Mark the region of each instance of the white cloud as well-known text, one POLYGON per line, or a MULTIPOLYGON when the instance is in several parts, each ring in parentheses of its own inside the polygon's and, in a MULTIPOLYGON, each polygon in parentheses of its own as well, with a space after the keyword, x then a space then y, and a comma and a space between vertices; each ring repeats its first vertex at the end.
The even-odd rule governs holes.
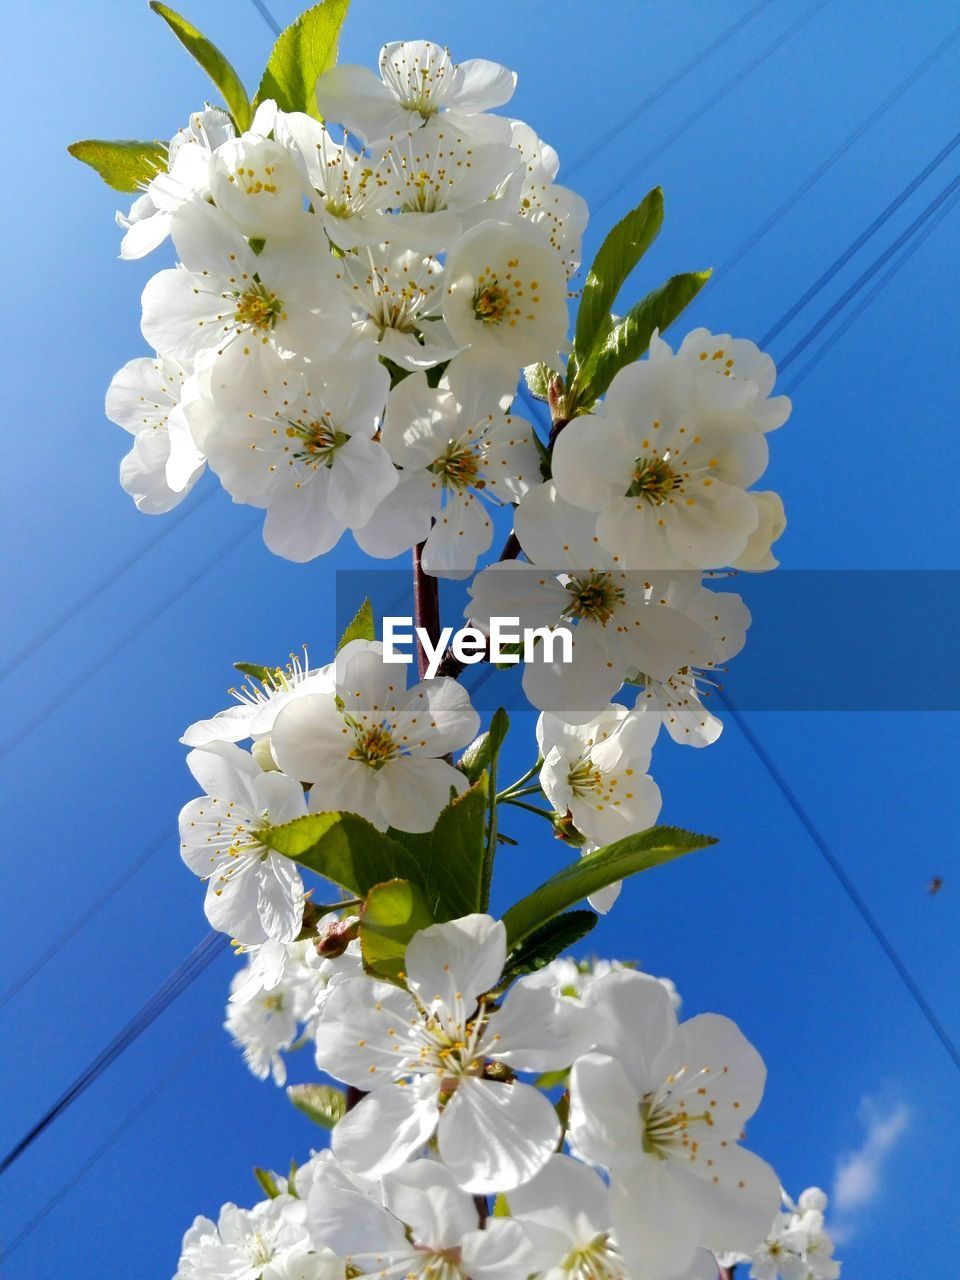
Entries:
POLYGON ((864 1138, 859 1147, 840 1156, 837 1161, 832 1194, 832 1207, 834 1215, 834 1235, 838 1238, 848 1238, 852 1232, 855 1216, 876 1199, 882 1188, 881 1178, 885 1160, 907 1130, 911 1117, 910 1109, 902 1102, 884 1105, 869 1097, 863 1097, 860 1106, 860 1115, 865 1127, 864 1138))

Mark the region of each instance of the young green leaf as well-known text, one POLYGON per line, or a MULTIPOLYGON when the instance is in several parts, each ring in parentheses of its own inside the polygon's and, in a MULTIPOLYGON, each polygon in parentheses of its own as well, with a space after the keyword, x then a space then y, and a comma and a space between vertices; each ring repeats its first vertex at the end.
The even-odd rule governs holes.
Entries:
POLYGON ((590 408, 607 390, 617 372, 639 359, 647 350, 654 330, 665 331, 697 295, 711 276, 711 270, 675 275, 635 304, 624 317, 615 322, 599 348, 581 368, 576 391, 577 409, 582 412, 590 408))
POLYGON ((535 930, 508 956, 504 972, 512 978, 535 972, 551 962, 563 951, 576 943, 592 930, 598 921, 598 915, 591 910, 581 909, 562 914, 535 930))
POLYGON ((240 77, 222 52, 194 26, 179 14, 158 0, 150 0, 150 8, 166 22, 178 39, 206 72, 219 90, 239 132, 248 129, 252 119, 251 104, 240 77))
POLYGON ((331 812, 305 815, 285 824, 265 829, 259 833, 259 838, 266 847, 291 858, 358 897, 362 897, 375 885, 397 876, 422 881, 415 854, 359 816, 348 813, 331 812))
POLYGON ((406 949, 414 934, 434 923, 434 918, 423 894, 417 885, 402 879, 396 879, 372 887, 360 911, 360 924, 359 935, 364 964, 368 972, 379 978, 397 982, 404 977, 406 949))
POLYGON ((548 393, 551 382, 560 375, 557 371, 541 362, 524 367, 524 376, 527 388, 531 395, 540 400, 544 401, 548 400, 548 393))
POLYGON ((489 769, 492 762, 496 759, 509 727, 509 720, 505 711, 500 707, 492 717, 489 729, 476 738, 465 750, 458 764, 472 784, 476 781, 484 771, 489 769))
POLYGON ((281 111, 302 111, 320 120, 315 97, 316 82, 320 75, 336 64, 340 32, 350 0, 324 0, 305 12, 279 36, 272 52, 254 100, 255 107, 267 99, 274 99, 281 111))
POLYGON ((587 275, 578 309, 573 346, 578 366, 583 367, 604 336, 610 313, 621 287, 659 232, 663 219, 663 190, 658 187, 650 191, 639 205, 614 226, 604 241, 587 275))
POLYGON ((654 827, 603 847, 565 867, 536 890, 510 908, 503 917, 509 946, 515 949, 555 917, 588 896, 617 881, 670 861, 684 854, 716 843, 715 838, 688 832, 672 827, 654 827))
POLYGON ((471 788, 453 800, 441 814, 432 832, 420 835, 390 831, 390 837, 403 844, 413 858, 417 872, 411 877, 423 888, 433 917, 440 922, 485 910, 484 885, 484 867, 488 782, 484 773, 471 788))
POLYGON ((347 643, 356 640, 376 641, 376 625, 372 607, 368 597, 363 602, 354 617, 341 636, 337 648, 338 653, 347 643))
POLYGON ((138 192, 158 173, 167 170, 167 146, 159 141, 112 140, 79 140, 66 149, 75 158, 93 168, 108 186, 115 190, 130 193, 138 192))
POLYGON ((301 1084, 288 1087, 286 1091, 288 1098, 297 1109, 318 1125, 330 1131, 346 1112, 346 1097, 342 1091, 330 1085, 316 1084, 301 1084))
POLYGON ((270 668, 259 664, 240 662, 233 663, 235 669, 250 678, 259 682, 267 689, 273 688, 278 681, 279 668, 270 668))
POLYGON ((280 1187, 277 1183, 275 1175, 268 1170, 259 1166, 255 1166, 253 1170, 254 1176, 266 1195, 268 1199, 276 1199, 281 1193, 280 1187))

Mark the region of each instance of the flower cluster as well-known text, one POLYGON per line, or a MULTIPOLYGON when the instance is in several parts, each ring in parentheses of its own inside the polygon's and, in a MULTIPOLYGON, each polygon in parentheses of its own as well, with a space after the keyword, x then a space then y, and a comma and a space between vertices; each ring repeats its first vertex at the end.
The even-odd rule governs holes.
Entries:
POLYGON ((210 108, 196 114, 170 143, 167 171, 157 174, 121 221, 124 258, 142 257, 170 236, 180 262, 152 277, 143 294, 142 331, 158 356, 134 360, 117 374, 107 398, 107 415, 135 436, 120 478, 143 511, 167 511, 187 494, 208 462, 235 500, 265 509, 264 538, 276 554, 302 562, 329 551, 349 528, 369 555, 391 556, 427 539, 426 568, 432 573, 467 573, 493 537, 488 507, 516 501, 540 476, 532 426, 509 412, 520 368, 533 361, 556 362, 567 333, 567 277, 577 269, 587 210, 582 198, 556 183, 558 157, 527 125, 491 111, 510 100, 517 77, 482 59, 455 64, 446 50, 424 41, 387 44, 380 57, 381 79, 361 68, 338 67, 321 76, 316 95, 326 122, 264 102, 240 135, 225 112, 210 108))
POLYGON ((364 553, 384 559, 414 548, 416 610, 445 673, 454 670, 430 577, 469 579, 465 617, 483 634, 507 618, 536 638, 524 655, 523 693, 538 713, 535 761, 521 778, 498 791, 496 763, 508 722, 500 711, 485 734, 466 690, 448 673, 411 685, 379 644, 371 609, 361 610, 330 664, 252 667, 232 706, 186 729, 187 764, 202 792, 180 814, 181 857, 206 886, 205 914, 247 960, 232 984, 225 1024, 254 1075, 284 1085, 288 1052, 310 1044, 330 1097, 331 1143, 250 1211, 226 1204, 217 1223, 199 1217, 184 1239, 177 1280, 714 1280, 718 1267, 750 1262, 756 1280, 836 1280, 821 1192, 784 1202, 774 1170, 742 1144, 766 1081, 762 1058, 729 1019, 706 1013, 680 1022, 674 986, 624 965, 555 958, 614 904, 623 877, 709 844, 710 838, 656 825, 662 800, 649 768, 661 726, 676 743, 706 747, 722 729, 704 703, 721 669, 743 647, 751 616, 739 595, 717 586, 729 574, 770 570, 786 518, 778 495, 756 488, 768 464, 767 436, 790 416, 771 358, 747 340, 695 328, 673 350, 661 335, 702 287, 708 273, 679 275, 620 317, 611 308, 663 219, 657 188, 607 236, 586 279, 572 342, 568 310, 589 212, 580 196, 558 183, 559 157, 529 126, 504 113, 517 79, 507 68, 417 40, 384 45, 378 71, 336 64, 336 20, 319 5, 279 39, 264 80, 282 101, 248 97, 220 53, 170 9, 156 8, 213 75, 230 108, 198 111, 159 158, 155 144, 77 144, 77 153, 129 191, 133 164, 143 188, 120 222, 122 258, 139 259, 171 240, 176 260, 143 289, 141 333, 154 352, 121 368, 107 394, 107 415, 134 437, 120 480, 142 511, 164 513, 183 500, 209 466, 234 501, 264 510, 263 539, 274 554, 302 563, 331 551, 348 530, 364 553), (581 856, 497 919, 486 913, 505 806, 533 809, 581 856), (551 411, 548 439, 514 409, 521 376, 551 411), (514 527, 498 562, 484 564, 501 507, 514 527), (320 907, 304 870, 338 888, 320 907))
POLYGON ((783 1209, 778 1214, 766 1238, 748 1254, 724 1254, 719 1260, 730 1269, 740 1264, 749 1264, 751 1280, 838 1280, 842 1266, 834 1257, 834 1242, 825 1227, 826 1194, 819 1187, 809 1187, 794 1203, 786 1193, 782 1192, 783 1209))
MULTIPOLYGON (((313 1249, 319 1276, 335 1254, 348 1275, 475 1277, 569 1276, 574 1279, 709 1275, 709 1251, 748 1251, 763 1236, 779 1205, 779 1183, 772 1169, 741 1145, 744 1126, 761 1100, 765 1075, 761 1059, 732 1022, 712 1014, 678 1022, 672 990, 659 980, 625 967, 606 966, 588 975, 564 961, 515 980, 508 969, 505 925, 487 915, 477 914, 419 930, 406 948, 403 985, 380 981, 355 967, 329 981, 311 1024, 317 1065, 360 1099, 333 1129, 332 1147, 297 1176, 296 1197, 280 1197, 267 1212, 271 1230, 232 1231, 263 1266, 286 1264, 285 1250, 313 1249), (498 1216, 477 1215, 477 1197, 498 1196, 498 1216), (564 1106, 554 1107, 550 1085, 563 1091, 564 1106)), ((205 1280, 220 1274, 203 1266, 204 1237, 195 1225, 185 1243, 180 1275, 205 1280)))

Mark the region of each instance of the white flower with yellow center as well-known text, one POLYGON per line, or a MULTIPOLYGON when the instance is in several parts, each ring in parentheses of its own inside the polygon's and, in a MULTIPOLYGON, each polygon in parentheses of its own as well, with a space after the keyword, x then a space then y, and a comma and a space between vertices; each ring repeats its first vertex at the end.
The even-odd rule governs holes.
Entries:
POLYGON ((647 774, 652 748, 660 727, 659 717, 642 709, 631 711, 619 704, 610 704, 601 714, 582 725, 569 724, 554 715, 543 713, 538 720, 536 734, 542 765, 539 782, 547 798, 560 817, 569 816, 579 833, 597 845, 607 844, 655 824, 662 802, 658 787, 647 774))
POLYGON ((562 265, 543 230, 521 220, 482 222, 470 230, 453 245, 447 257, 443 315, 455 343, 515 368, 539 361, 554 363, 566 340, 568 324, 566 276, 562 265))
POLYGON ((256 407, 243 417, 224 411, 210 399, 194 404, 188 414, 195 439, 202 444, 211 466, 235 500, 266 509, 263 538, 271 552, 300 563, 332 550, 346 529, 364 525, 397 482, 397 473, 387 451, 376 439, 389 388, 389 376, 370 345, 365 343, 332 356, 313 359, 301 374, 290 372, 286 396, 256 407))
POLYGON ((248 132, 221 145, 213 155, 210 170, 210 192, 217 207, 245 236, 270 241, 298 235, 304 207, 305 186, 300 170, 290 151, 279 142, 254 133, 248 132))
POLYGON ((323 355, 341 346, 349 324, 349 308, 335 284, 328 243, 319 222, 306 213, 300 214, 301 235, 266 246, 258 256, 212 204, 198 203, 185 206, 174 215, 172 234, 184 266, 159 272, 148 282, 143 295, 142 333, 161 354, 210 369, 211 391, 223 406, 247 412, 256 400, 272 393, 282 372, 281 359, 297 354, 323 355))
MULTIPOLYGON (((188 747, 205 747, 215 742, 237 743, 251 737, 256 744, 269 736, 278 713, 292 698, 311 692, 332 692, 334 686, 333 665, 311 669, 305 649, 303 659, 291 652, 287 665, 267 669, 268 674, 261 679, 249 674, 243 683, 229 691, 235 700, 235 704, 217 713, 211 718, 193 722, 179 740, 188 747)), ((262 767, 266 767, 263 758, 257 758, 262 767)))
POLYGON ((307 1220, 312 1238, 344 1258, 353 1275, 366 1275, 397 1280, 517 1280, 532 1273, 534 1254, 521 1225, 509 1219, 493 1217, 479 1230, 474 1198, 458 1187, 447 1169, 433 1160, 421 1159, 386 1177, 376 1198, 349 1184, 342 1172, 327 1164, 322 1166, 308 1193, 307 1220))
POLYGON ((388 153, 392 161, 394 176, 391 204, 395 212, 384 235, 396 243, 434 253, 446 250, 470 223, 484 216, 483 207, 520 163, 520 157, 508 143, 472 142, 442 120, 429 122, 415 133, 391 139, 388 153))
POLYGON ((279 142, 291 149, 311 193, 311 207, 333 243, 343 250, 380 243, 389 238, 391 222, 386 213, 394 198, 393 164, 387 154, 358 151, 334 139, 324 124, 301 112, 277 112, 273 134, 279 142))
POLYGON ((583 1006, 521 979, 498 1005, 490 993, 500 980, 507 952, 504 924, 484 915, 473 915, 418 931, 406 949, 406 990, 369 979, 346 980, 334 990, 325 1005, 317 1033, 317 1065, 332 1075, 367 1094, 334 1128, 333 1151, 349 1173, 380 1178, 415 1157, 436 1132, 438 1155, 460 1187, 474 1194, 510 1189, 530 1179, 544 1164, 560 1139, 561 1127, 547 1096, 513 1076, 515 1071, 545 1071, 566 1066, 593 1037, 594 1027, 583 1006))
POLYGON ((749 340, 732 338, 729 334, 714 335, 703 327, 687 334, 675 356, 669 345, 657 334, 652 337, 649 350, 649 361, 654 364, 674 363, 684 368, 690 378, 690 403, 705 425, 721 425, 755 429, 766 432, 781 426, 790 416, 792 405, 788 396, 772 396, 776 378, 776 369, 773 359, 749 340))
POLYGON ((298 1271, 289 1269, 287 1265, 306 1254, 310 1242, 301 1207, 287 1193, 246 1210, 229 1203, 222 1207, 217 1224, 199 1216, 184 1237, 179 1265, 175 1280, 344 1280, 344 1264, 326 1250, 318 1251, 324 1266, 298 1271))
POLYGON ((522 121, 516 120, 511 122, 513 147, 522 157, 522 165, 507 181, 498 194, 508 210, 540 228, 563 263, 565 274, 569 278, 575 274, 580 265, 582 238, 589 219, 589 211, 585 200, 577 193, 556 183, 559 161, 556 151, 537 137, 533 129, 522 121))
POLYGON ((664 681, 684 665, 703 666, 710 662, 711 640, 700 625, 671 604, 664 593, 670 579, 622 571, 596 542, 593 515, 562 501, 551 482, 530 489, 515 512, 515 528, 522 547, 534 564, 506 561, 483 570, 473 579, 465 615, 486 630, 492 617, 518 618, 520 627, 563 629, 571 632, 571 661, 566 661, 559 643, 550 654, 538 647, 536 660, 527 662, 522 676, 525 695, 536 708, 555 714, 570 724, 585 724, 604 709, 627 677, 639 670, 664 681))
POLYGON ((256 1078, 266 1080, 269 1076, 277 1086, 282 1087, 286 1082, 287 1075, 283 1052, 290 1050, 298 1036, 298 1020, 290 998, 291 994, 287 983, 276 984, 270 991, 262 991, 249 999, 241 1000, 235 998, 235 994, 247 980, 246 972, 240 971, 231 982, 231 999, 227 1006, 224 1028, 232 1037, 234 1045, 242 1051, 245 1063, 256 1078))
POLYGON ((482 114, 511 100, 516 84, 516 74, 493 62, 478 58, 459 64, 453 62, 449 50, 427 41, 400 41, 384 45, 379 56, 380 79, 368 68, 350 65, 331 68, 317 80, 316 97, 320 112, 327 119, 335 120, 370 143, 386 140, 390 135, 417 130, 440 113, 473 136, 490 136, 499 125, 505 133, 508 122, 482 114))
POLYGON ((335 694, 307 694, 292 701, 278 714, 271 737, 273 754, 283 772, 311 785, 310 807, 313 812, 350 811, 366 818, 383 830, 391 826, 410 832, 430 831, 452 794, 466 789, 466 776, 442 758, 473 740, 480 726, 466 691, 452 679, 438 678, 406 688, 403 667, 383 662, 382 644, 359 640, 348 643, 335 658, 335 694))
POLYGON ((179 504, 189 493, 204 471, 205 460, 193 441, 184 412, 184 402, 197 392, 195 381, 177 360, 143 357, 128 362, 114 377, 107 392, 105 410, 106 416, 134 436, 133 446, 120 465, 120 484, 134 500, 139 510, 152 514, 163 514, 179 504))
MULTIPOLYGON (((653 1273, 628 1270, 612 1232, 609 1190, 597 1173, 567 1156, 555 1154, 533 1180, 511 1193, 509 1201, 512 1216, 525 1230, 537 1257, 537 1280, 654 1280, 653 1273)), ((674 1280, 716 1280, 717 1268, 714 1257, 701 1250, 692 1267, 674 1280)))
POLYGON ((376 343, 378 354, 407 370, 426 369, 451 358, 459 349, 439 315, 442 303, 443 268, 436 258, 388 245, 362 248, 338 261, 335 274, 354 309, 353 335, 376 343))
POLYGON ((656 980, 632 971, 612 972, 592 986, 584 1002, 601 1023, 595 1050, 576 1061, 570 1074, 569 1140, 578 1155, 610 1172, 611 1218, 618 1245, 630 1274, 678 1275, 694 1262, 699 1247, 715 1250, 750 1250, 767 1230, 780 1201, 778 1176, 765 1162, 739 1145, 744 1125, 758 1107, 766 1078, 762 1060, 733 1023, 719 1015, 703 1014, 679 1025, 666 992, 656 980))
POLYGON ((426 572, 443 576, 466 576, 493 541, 493 524, 485 508, 516 502, 539 477, 539 461, 531 423, 503 411, 511 393, 500 394, 498 370, 466 354, 454 358, 437 388, 431 388, 423 374, 411 374, 390 393, 382 439, 384 447, 401 470, 402 485, 378 507, 369 523, 355 533, 359 545, 370 554, 387 557, 425 541, 421 561, 426 572))
POLYGON ((186 804, 179 815, 181 854, 186 865, 207 884, 205 912, 212 926, 243 944, 258 944, 269 938, 291 942, 301 930, 305 892, 295 862, 266 848, 259 834, 268 827, 293 820, 307 811, 300 783, 278 772, 263 772, 249 754, 233 744, 220 742, 189 752, 187 766, 206 794, 186 804))
POLYGON ((581 508, 597 513, 596 532, 600 542, 624 567, 644 572, 680 566, 714 568, 730 564, 742 554, 758 522, 757 509, 746 490, 762 475, 769 457, 765 438, 759 430, 701 420, 690 403, 687 372, 676 362, 643 361, 623 368, 614 379, 604 401, 593 414, 573 419, 558 436, 553 457, 553 476, 561 497, 581 508))
POLYGON ((119 254, 124 260, 140 259, 159 246, 169 235, 173 213, 190 200, 207 198, 210 193, 210 163, 212 155, 219 146, 235 136, 235 129, 228 115, 220 109, 208 107, 191 115, 187 126, 176 134, 169 144, 167 167, 147 183, 144 193, 136 199, 127 214, 117 212, 116 221, 125 232, 119 254))
POLYGON ((742 650, 751 621, 750 612, 740 596, 734 593, 714 591, 702 586, 700 573, 683 572, 670 577, 664 592, 666 600, 700 626, 710 639, 709 656, 697 665, 686 664, 664 679, 641 672, 631 674, 631 681, 643 687, 634 705, 638 708, 645 705, 660 718, 673 740, 680 744, 698 747, 710 745, 719 738, 724 725, 704 704, 716 688, 723 665, 742 650))

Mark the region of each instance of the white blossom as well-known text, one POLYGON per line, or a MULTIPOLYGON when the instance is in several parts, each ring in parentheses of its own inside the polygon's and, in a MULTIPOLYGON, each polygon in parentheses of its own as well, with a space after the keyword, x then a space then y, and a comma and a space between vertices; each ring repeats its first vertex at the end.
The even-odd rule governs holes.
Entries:
MULTIPOLYGON (((347 65, 333 68, 320 76, 316 88, 317 103, 324 118, 336 120, 371 143, 387 139, 390 135, 417 130, 440 113, 457 127, 487 136, 492 132, 478 116, 511 100, 516 83, 516 74, 493 62, 478 58, 456 65, 447 49, 427 41, 398 41, 383 46, 379 57, 380 79, 367 68, 347 65)), ((507 121, 498 122, 508 131, 507 121)))
MULTIPOLYGON (((703 415, 691 402, 688 370, 678 361, 648 360, 624 367, 616 375, 602 404, 591 414, 573 419, 558 436, 553 457, 553 474, 559 494, 574 505, 597 514, 595 530, 600 543, 626 568, 647 571, 680 566, 714 568, 729 564, 743 553, 758 522, 757 510, 747 489, 763 474, 769 452, 761 431, 703 415)), ((723 379, 712 378, 711 389, 724 390, 723 379)))
POLYGON ((524 693, 534 706, 557 715, 571 724, 584 724, 605 707, 627 677, 641 671, 655 680, 667 680, 683 666, 706 667, 711 662, 711 640, 701 625, 670 603, 666 593, 669 577, 626 572, 617 569, 590 531, 591 516, 560 499, 552 483, 529 490, 516 512, 515 525, 521 544, 536 565, 504 562, 481 571, 472 582, 466 615, 484 628, 492 616, 519 617, 521 627, 565 628, 571 632, 572 662, 562 661, 561 653, 526 664, 523 676, 524 693))
POLYGON ((134 499, 138 509, 149 514, 160 514, 169 511, 186 497, 203 473, 205 460, 194 444, 184 413, 184 401, 196 394, 194 382, 186 368, 174 359, 142 357, 129 361, 114 377, 107 392, 105 408, 106 416, 134 436, 133 446, 121 463, 120 476, 122 486, 134 499))
MULTIPOLYGON (((263 1202, 248 1211, 229 1203, 222 1207, 217 1224, 199 1216, 184 1237, 179 1265, 175 1280, 264 1280, 293 1280, 280 1269, 271 1275, 264 1268, 282 1265, 291 1252, 301 1253, 308 1234, 298 1207, 286 1194, 263 1202)), ((342 1280, 344 1269, 341 1262, 339 1271, 333 1267, 307 1274, 308 1280, 342 1280)))
POLYGON ((217 147, 235 136, 234 126, 228 115, 220 109, 208 107, 191 115, 187 126, 174 136, 168 147, 167 167, 152 178, 126 214, 118 212, 115 219, 125 233, 121 243, 120 257, 127 260, 141 258, 159 246, 169 235, 173 213, 189 200, 206 198, 210 193, 210 159, 217 147))
POLYGON ((454 358, 437 388, 430 388, 423 373, 408 376, 390 393, 382 439, 384 447, 402 471, 401 484, 356 534, 359 545, 370 554, 389 557, 423 541, 422 566, 427 573, 451 577, 466 576, 493 541, 493 524, 484 506, 516 502, 539 477, 539 462, 531 423, 503 412, 513 393, 501 394, 499 370, 467 354, 454 358))
POLYGON ((347 980, 335 988, 325 1005, 317 1036, 317 1065, 345 1083, 370 1092, 334 1129, 333 1150, 347 1170, 375 1178, 392 1171, 416 1155, 436 1132, 438 1154, 460 1187, 475 1193, 508 1190, 531 1178, 545 1162, 560 1138, 560 1124, 548 1099, 534 1087, 512 1077, 515 1071, 543 1071, 568 1065, 592 1036, 583 1007, 525 979, 516 982, 498 1008, 492 1008, 490 994, 500 978, 507 954, 504 924, 482 914, 418 931, 406 949, 406 990, 368 979, 347 980))
POLYGON ((191 427, 211 466, 235 501, 248 503, 266 510, 263 534, 267 547, 276 554, 301 563, 332 550, 346 529, 364 525, 397 482, 396 471, 388 453, 375 438, 386 401, 390 378, 369 343, 336 354, 312 360, 300 373, 289 373, 283 398, 256 405, 243 417, 223 410, 210 400, 194 403, 187 412, 191 427))
POLYGON ((157 273, 144 289, 142 327, 145 338, 164 355, 211 368, 211 391, 223 406, 249 410, 251 403, 274 388, 284 357, 300 354, 320 355, 341 345, 346 331, 347 303, 335 286, 330 255, 322 228, 308 213, 300 213, 299 235, 266 246, 258 256, 212 204, 198 203, 185 206, 173 215, 172 235, 183 266, 157 273))
POLYGON ((258 836, 268 826, 282 824, 306 813, 301 784, 277 772, 264 773, 248 753, 231 743, 215 742, 189 753, 186 764, 207 794, 184 805, 179 818, 182 857, 189 868, 208 884, 204 910, 212 926, 246 944, 260 943, 269 938, 291 942, 300 931, 303 911, 303 886, 295 862, 266 848, 258 836))
POLYGON ((223 143, 213 155, 210 167, 210 191, 217 208, 245 237, 272 241, 298 235, 304 204, 304 185, 300 170, 289 150, 277 141, 249 132, 223 143))
POLYGON ((372 155, 335 141, 324 124, 301 112, 286 113, 278 112, 275 126, 275 137, 292 150, 311 193, 311 205, 333 244, 344 251, 363 245, 375 245, 390 237, 393 220, 386 213, 394 198, 393 166, 388 154, 372 155))
POLYGON ((642 709, 631 711, 619 704, 611 704, 585 724, 573 725, 545 712, 538 719, 536 733, 541 758, 540 783, 547 798, 560 817, 569 816, 578 832, 599 846, 653 826, 661 808, 660 791, 647 773, 652 747, 660 727, 658 717, 642 709))
POLYGON ((450 678, 438 678, 406 688, 402 667, 384 663, 381 643, 357 640, 345 645, 336 658, 335 694, 309 694, 292 701, 278 714, 271 737, 273 753, 283 772, 311 785, 310 808, 314 811, 346 810, 361 815, 382 829, 392 826, 411 832, 429 831, 454 793, 466 789, 466 777, 442 758, 452 751, 467 744, 476 736, 480 722, 465 690, 450 678))
POLYGON ((733 338, 728 334, 714 335, 704 328, 697 328, 685 337, 675 357, 669 345, 657 333, 650 339, 649 358, 651 363, 684 367, 690 377, 689 388, 686 393, 699 421, 705 425, 730 426, 767 432, 780 426, 788 419, 792 409, 788 396, 772 396, 777 372, 774 361, 750 340, 733 338))
POLYGON ((516 369, 539 360, 554 364, 566 338, 568 324, 566 275, 543 230, 521 219, 514 221, 484 221, 465 233, 452 247, 446 260, 443 316, 455 343, 516 369))
POLYGON ((349 1184, 326 1165, 312 1183, 308 1201, 308 1220, 312 1236, 344 1257, 352 1275, 413 1280, 513 1280, 530 1273, 534 1254, 523 1228, 513 1219, 491 1218, 484 1229, 479 1229, 474 1198, 459 1188, 448 1170, 436 1162, 421 1158, 382 1180, 383 1204, 349 1184))
POLYGON ((779 1182, 770 1166, 739 1145, 744 1125, 756 1109, 762 1094, 766 1071, 759 1056, 732 1022, 715 1014, 701 1015, 679 1025, 666 992, 656 980, 626 970, 609 974, 592 987, 586 1002, 604 1025, 594 1051, 575 1061, 570 1077, 570 1141, 579 1156, 610 1171, 613 1227, 628 1266, 639 1273, 675 1275, 691 1264, 698 1248, 748 1250, 770 1221, 779 1201, 779 1182))
POLYGON ((215 742, 240 742, 251 737, 255 743, 269 736, 278 713, 288 701, 305 693, 316 692, 332 692, 334 688, 334 668, 332 663, 320 668, 311 668, 305 649, 304 657, 291 653, 287 665, 269 668, 267 677, 261 680, 248 675, 241 685, 229 690, 236 702, 212 717, 195 722, 186 729, 180 740, 185 746, 203 747, 215 742))
POLYGON ((442 301, 443 267, 437 259, 409 249, 389 245, 367 246, 339 260, 334 271, 354 311, 353 336, 376 342, 378 354, 406 370, 429 368, 451 358, 460 350, 440 316, 442 301))

